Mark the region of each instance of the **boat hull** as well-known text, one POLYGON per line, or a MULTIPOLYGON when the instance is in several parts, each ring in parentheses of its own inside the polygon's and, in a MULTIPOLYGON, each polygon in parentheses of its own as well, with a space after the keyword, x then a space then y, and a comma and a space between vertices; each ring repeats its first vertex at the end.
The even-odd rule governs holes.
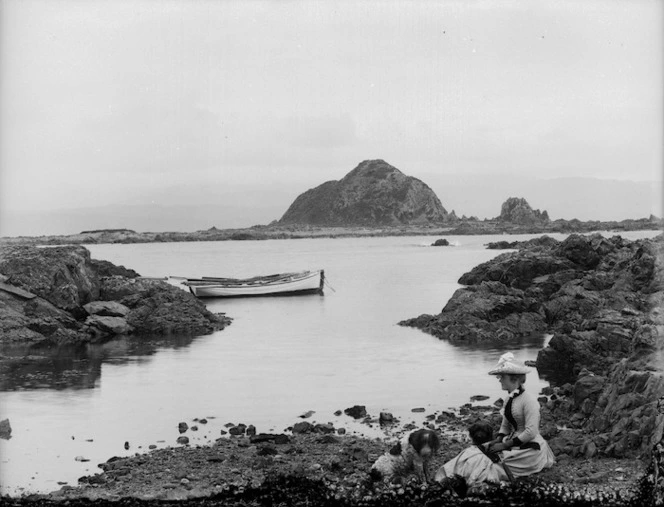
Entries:
POLYGON ((250 283, 216 283, 212 280, 187 281, 190 290, 196 297, 203 298, 224 297, 228 298, 274 296, 291 296, 311 294, 323 294, 324 272, 320 270, 293 276, 283 279, 274 280, 264 283, 255 280, 250 283))

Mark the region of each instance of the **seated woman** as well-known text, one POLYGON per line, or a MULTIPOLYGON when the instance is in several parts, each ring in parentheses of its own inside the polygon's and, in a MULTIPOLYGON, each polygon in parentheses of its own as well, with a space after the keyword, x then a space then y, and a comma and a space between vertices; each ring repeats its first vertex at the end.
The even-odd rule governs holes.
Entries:
POLYGON ((502 423, 497 437, 482 445, 486 453, 475 450, 471 452, 467 449, 445 464, 437 471, 435 480, 442 482, 447 478, 458 476, 463 477, 469 487, 482 482, 497 482, 510 480, 512 476, 516 477, 530 475, 552 466, 555 462, 554 456, 548 445, 539 432, 540 412, 539 403, 535 397, 524 390, 526 375, 531 369, 516 361, 512 353, 506 353, 501 357, 497 366, 488 373, 497 376, 503 389, 509 393, 505 400, 502 423))

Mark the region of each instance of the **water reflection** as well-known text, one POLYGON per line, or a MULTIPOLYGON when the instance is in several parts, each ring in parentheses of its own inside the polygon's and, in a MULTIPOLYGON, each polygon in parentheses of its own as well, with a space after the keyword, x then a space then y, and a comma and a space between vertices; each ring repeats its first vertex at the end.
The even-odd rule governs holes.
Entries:
POLYGON ((149 337, 141 337, 135 336, 120 338, 101 344, 64 345, 47 347, 34 345, 30 346, 4 345, 0 347, 0 356, 4 357, 0 365, 0 391, 51 389, 92 389, 96 387, 101 377, 102 363, 119 364, 133 362, 140 364, 151 360, 150 356, 163 349, 177 349, 189 346, 194 340, 196 336, 178 334, 169 336, 149 337))

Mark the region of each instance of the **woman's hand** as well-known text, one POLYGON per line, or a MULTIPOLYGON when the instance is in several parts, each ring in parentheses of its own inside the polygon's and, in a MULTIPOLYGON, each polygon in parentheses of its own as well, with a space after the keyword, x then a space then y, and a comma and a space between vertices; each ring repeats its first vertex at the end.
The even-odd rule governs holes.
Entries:
POLYGON ((512 442, 513 441, 510 440, 502 442, 491 442, 488 447, 488 450, 492 452, 498 452, 506 450, 509 450, 512 446, 512 442), (508 445, 508 441, 509 442, 510 445, 508 445))

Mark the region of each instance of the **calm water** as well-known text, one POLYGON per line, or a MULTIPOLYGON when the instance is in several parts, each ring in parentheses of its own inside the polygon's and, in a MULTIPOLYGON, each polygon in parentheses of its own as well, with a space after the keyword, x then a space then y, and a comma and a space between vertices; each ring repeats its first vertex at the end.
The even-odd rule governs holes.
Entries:
MULTIPOLYGON (((452 247, 429 247, 435 237, 288 240, 89 246, 93 257, 136 269, 142 276, 220 276, 241 277, 323 267, 330 285, 322 296, 205 301, 211 312, 225 312, 235 320, 223 331, 199 337, 176 336, 151 340, 124 339, 101 345, 51 351, 48 361, 13 366, 0 387, 0 419, 10 418, 13 438, 0 441, 0 480, 2 493, 15 494, 56 490, 64 483, 76 485, 78 477, 100 472, 96 465, 110 458, 147 451, 149 445, 173 446, 179 434, 176 426, 182 420, 193 426, 195 418, 208 418, 207 424, 198 424, 199 430, 186 432, 192 445, 210 443, 219 436, 226 423, 254 424, 259 432, 282 431, 310 409, 316 413, 308 421, 326 422, 371 436, 384 436, 378 428, 367 428, 333 412, 358 404, 366 406, 369 414, 377 417, 380 411, 390 411, 403 422, 422 422, 424 415, 467 403, 472 395, 485 394, 493 401, 503 395, 496 380, 486 374, 505 349, 456 347, 414 329, 397 326, 398 321, 425 313, 438 313, 459 286, 456 281, 464 272, 502 252, 485 250, 484 243, 506 238, 497 236, 447 237, 452 247), (426 414, 411 413, 415 407, 426 407, 426 414)), ((521 360, 535 359, 546 337, 537 337, 511 348, 521 360)), ((528 388, 538 391, 546 382, 530 374, 528 388)), ((655 236, 657 232, 623 233, 630 239, 655 236)), ((0 353, 19 355, 27 352, 4 349, 0 353)), ((510 242, 535 236, 509 236, 510 242)))

